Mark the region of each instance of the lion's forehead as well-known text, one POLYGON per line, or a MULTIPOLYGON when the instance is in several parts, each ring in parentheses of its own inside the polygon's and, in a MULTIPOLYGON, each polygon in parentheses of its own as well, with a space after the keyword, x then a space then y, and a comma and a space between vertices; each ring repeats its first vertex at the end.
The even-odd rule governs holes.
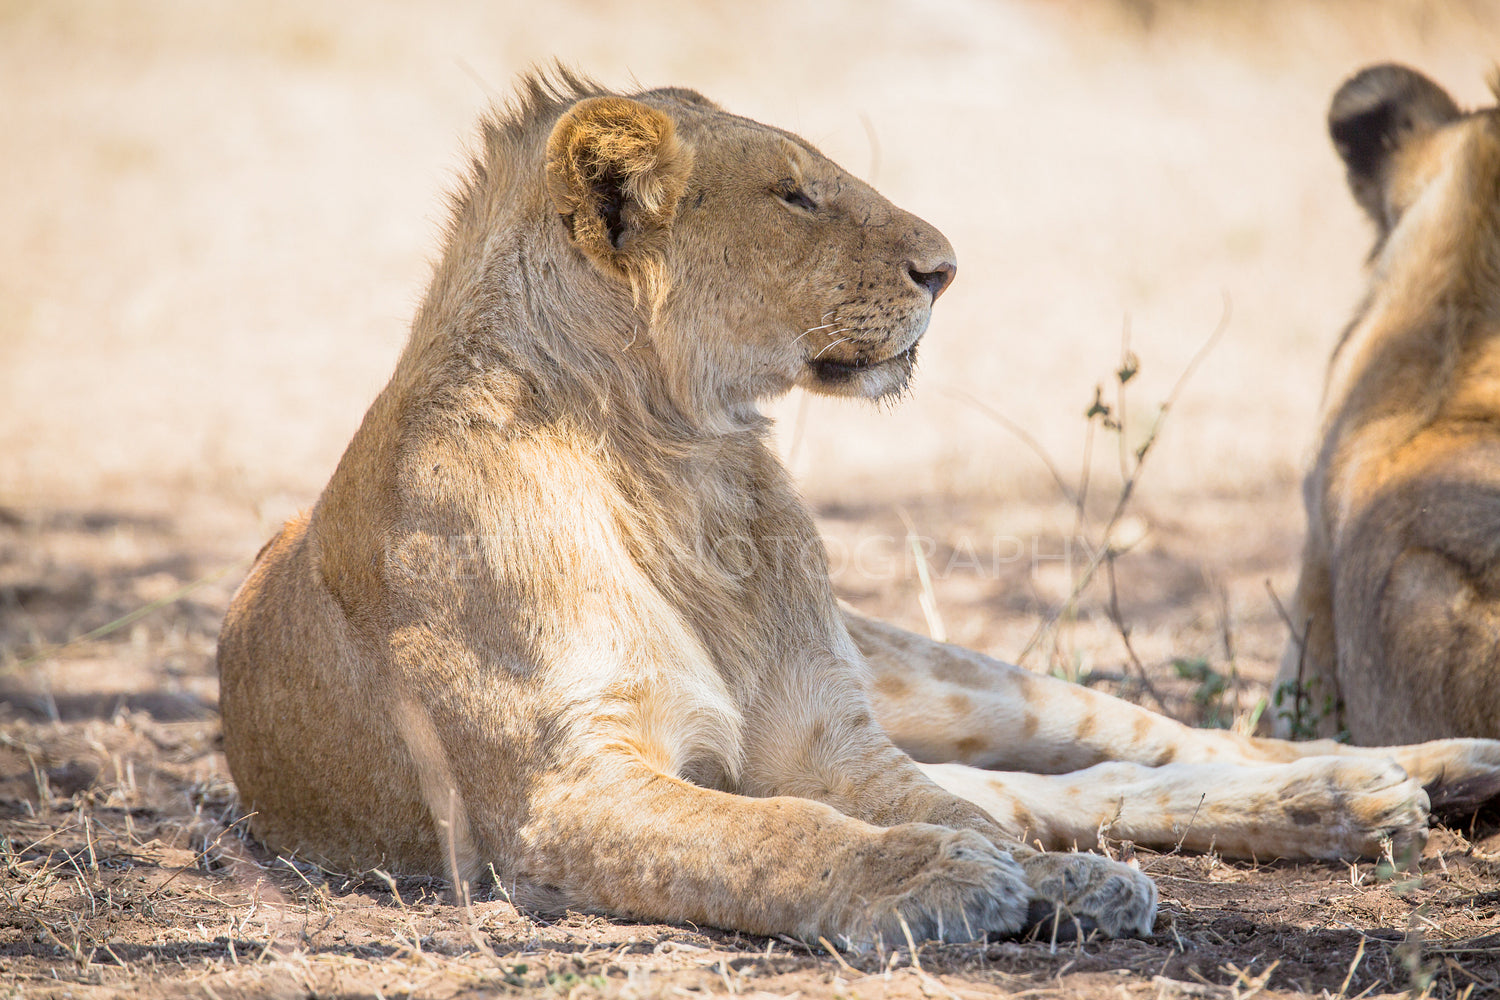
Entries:
POLYGON ((673 102, 666 110, 672 115, 680 135, 692 143, 700 154, 718 152, 736 160, 743 167, 762 167, 769 170, 788 170, 800 177, 843 178, 848 175, 840 166, 799 135, 715 108, 688 106, 673 102))

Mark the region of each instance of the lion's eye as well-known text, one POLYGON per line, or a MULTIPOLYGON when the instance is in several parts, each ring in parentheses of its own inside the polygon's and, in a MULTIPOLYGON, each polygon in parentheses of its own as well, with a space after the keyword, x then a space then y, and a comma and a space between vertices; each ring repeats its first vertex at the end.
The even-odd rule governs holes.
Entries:
POLYGON ((785 203, 809 212, 816 211, 817 205, 807 193, 793 184, 785 183, 776 188, 775 194, 785 203))

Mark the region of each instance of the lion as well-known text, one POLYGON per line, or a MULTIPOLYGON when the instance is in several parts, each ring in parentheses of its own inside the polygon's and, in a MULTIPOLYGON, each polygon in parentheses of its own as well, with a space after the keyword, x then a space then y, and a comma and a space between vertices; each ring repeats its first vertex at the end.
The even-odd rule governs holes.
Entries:
POLYGON ((957 273, 949 241, 789 133, 733 115, 690 89, 614 93, 562 70, 526 79, 511 106, 485 118, 473 167, 455 197, 444 248, 404 352, 310 513, 291 519, 262 551, 227 612, 218 649, 225 753, 255 835, 269 845, 348 870, 375 868, 497 883, 520 905, 692 923, 861 946, 905 937, 954 941, 1018 932, 1041 911, 1064 909, 1108 935, 1150 934, 1158 892, 1137 868, 1067 846, 1094 843, 1102 826, 1139 842, 1298 856, 1372 853, 1389 839, 1419 842, 1428 811, 1424 781, 1500 775, 1498 745, 1463 740, 1375 755, 1194 731, 1114 699, 859 618, 836 603, 816 526, 772 449, 759 403, 791 390, 884 400, 906 391, 933 305, 957 273))
POLYGON ((1276 719, 1278 732, 1346 733, 1357 744, 1407 742, 1445 737, 1500 737, 1500 108, 1464 113, 1444 90, 1417 71, 1391 64, 1363 69, 1336 91, 1327 120, 1354 199, 1376 225, 1369 291, 1334 349, 1326 380, 1320 445, 1304 486, 1308 525, 1300 576, 1291 608, 1294 628, 1277 680, 1284 702, 1276 719))

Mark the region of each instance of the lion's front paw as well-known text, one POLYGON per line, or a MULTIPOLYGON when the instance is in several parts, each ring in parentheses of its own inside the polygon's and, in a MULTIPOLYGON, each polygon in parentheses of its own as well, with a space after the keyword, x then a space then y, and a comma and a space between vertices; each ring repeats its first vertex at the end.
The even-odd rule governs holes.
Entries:
POLYGON ((1393 760, 1376 757, 1315 757, 1293 762, 1275 800, 1264 805, 1281 811, 1291 827, 1300 827, 1306 834, 1303 848, 1308 854, 1333 858, 1380 855, 1388 839, 1398 859, 1420 850, 1426 839, 1429 804, 1428 794, 1393 760))
POLYGON ((857 945, 878 939, 899 944, 909 931, 914 940, 970 941, 987 934, 998 936, 1013 935, 1024 927, 1032 895, 1021 867, 1012 857, 978 833, 914 824, 885 831, 889 837, 901 840, 904 850, 926 851, 928 860, 913 874, 908 875, 884 892, 866 897, 867 909, 852 921, 851 933, 841 935, 857 945))
POLYGON ((1044 853, 1022 848, 1017 853, 1028 883, 1043 902, 1059 907, 1086 927, 1091 925, 1110 937, 1150 936, 1155 920, 1158 897, 1155 882, 1138 870, 1100 855, 1077 852, 1044 853))

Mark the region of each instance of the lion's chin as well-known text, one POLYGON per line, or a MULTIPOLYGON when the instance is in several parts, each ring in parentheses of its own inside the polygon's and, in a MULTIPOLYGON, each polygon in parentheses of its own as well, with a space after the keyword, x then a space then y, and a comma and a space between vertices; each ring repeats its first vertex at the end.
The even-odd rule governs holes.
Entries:
POLYGON ((878 362, 859 361, 847 362, 831 359, 815 359, 808 362, 806 369, 807 375, 800 381, 805 389, 825 395, 879 399, 900 395, 907 386, 915 367, 917 347, 915 343, 900 353, 878 362))

